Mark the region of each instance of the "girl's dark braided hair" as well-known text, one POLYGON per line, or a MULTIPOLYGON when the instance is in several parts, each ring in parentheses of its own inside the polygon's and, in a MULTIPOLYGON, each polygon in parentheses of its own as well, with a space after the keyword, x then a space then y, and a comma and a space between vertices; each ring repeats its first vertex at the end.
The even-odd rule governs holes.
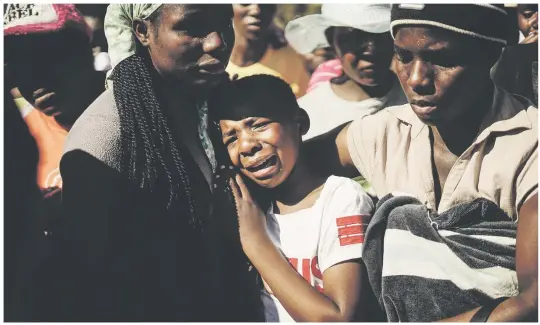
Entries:
POLYGON ((194 225, 199 223, 196 217, 196 205, 191 193, 190 180, 182 156, 187 154, 185 146, 181 145, 179 150, 165 116, 160 102, 153 87, 153 82, 146 58, 139 54, 135 54, 119 63, 115 68, 112 75, 114 98, 119 111, 121 124, 122 172, 126 173, 129 179, 137 183, 141 188, 155 191, 157 181, 162 175, 166 177, 168 188, 168 197, 165 203, 168 210, 181 199, 188 208, 189 222, 194 225))

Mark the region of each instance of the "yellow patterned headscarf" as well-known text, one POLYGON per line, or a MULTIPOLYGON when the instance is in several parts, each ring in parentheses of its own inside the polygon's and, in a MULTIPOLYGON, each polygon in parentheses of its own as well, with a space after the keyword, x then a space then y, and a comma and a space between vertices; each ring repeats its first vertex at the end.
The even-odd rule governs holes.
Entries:
POLYGON ((111 86, 109 78, 112 71, 117 64, 123 60, 135 54, 136 48, 136 39, 132 27, 133 20, 137 18, 139 19, 146 20, 163 4, 112 4, 108 6, 107 12, 104 21, 104 29, 108 44, 108 51, 111 61, 112 68, 107 74, 107 88, 111 86))

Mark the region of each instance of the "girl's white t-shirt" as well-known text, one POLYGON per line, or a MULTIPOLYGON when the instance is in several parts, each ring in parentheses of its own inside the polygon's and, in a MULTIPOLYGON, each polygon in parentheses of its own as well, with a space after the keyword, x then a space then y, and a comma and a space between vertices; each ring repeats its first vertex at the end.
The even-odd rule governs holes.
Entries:
MULTIPOLYGON (((361 258, 364 233, 374 208, 371 198, 366 193, 359 184, 348 178, 330 176, 325 183, 319 197, 311 208, 304 209, 287 215, 275 214, 271 206, 267 214, 267 226, 268 232, 273 242, 288 259, 291 265, 307 282, 320 291, 324 292, 323 274, 325 270, 340 262, 361 258)), ((262 297, 267 322, 295 322, 273 294, 263 288, 262 297)))

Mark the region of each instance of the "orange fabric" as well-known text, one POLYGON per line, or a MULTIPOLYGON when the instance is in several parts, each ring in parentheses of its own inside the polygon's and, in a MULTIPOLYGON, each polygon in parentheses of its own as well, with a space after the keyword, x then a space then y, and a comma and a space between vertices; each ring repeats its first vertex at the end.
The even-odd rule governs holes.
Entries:
POLYGON ((24 119, 32 136, 35 139, 39 154, 39 159, 37 167, 37 183, 40 189, 44 189, 52 187, 62 187, 62 182, 59 170, 59 164, 63 152, 63 148, 68 132, 58 124, 54 118, 46 115, 37 109, 34 109, 26 115, 24 119))

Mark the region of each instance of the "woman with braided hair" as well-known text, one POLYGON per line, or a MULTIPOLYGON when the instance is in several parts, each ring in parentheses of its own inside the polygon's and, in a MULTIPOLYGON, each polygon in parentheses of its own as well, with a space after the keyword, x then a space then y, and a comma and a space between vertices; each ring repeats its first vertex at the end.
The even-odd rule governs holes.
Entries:
MULTIPOLYGON (((223 170, 225 166, 217 165, 207 133, 205 101, 212 88, 227 77, 225 70, 234 40, 231 5, 114 4, 109 6, 105 20, 105 28, 113 69, 107 80, 108 88, 86 111, 71 129, 61 164, 64 185, 63 196, 68 220, 57 236, 58 243, 68 249, 62 274, 66 279, 60 293, 65 298, 61 305, 68 321, 257 321, 262 319, 255 278, 248 270, 247 260, 241 250, 232 196, 219 195, 214 200, 212 173, 216 168, 223 170)), ((219 187, 220 194, 227 194, 230 189, 219 187)))

